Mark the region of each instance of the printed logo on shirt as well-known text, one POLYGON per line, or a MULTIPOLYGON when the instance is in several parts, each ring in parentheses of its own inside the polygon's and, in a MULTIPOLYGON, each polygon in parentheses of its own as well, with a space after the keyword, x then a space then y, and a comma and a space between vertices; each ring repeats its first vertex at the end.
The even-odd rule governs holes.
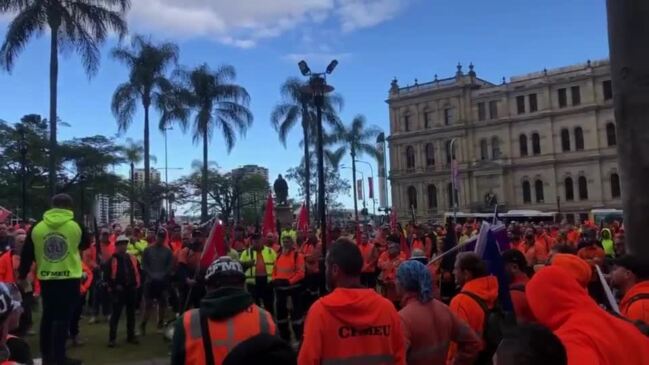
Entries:
POLYGON ((58 233, 54 232, 45 236, 44 243, 44 255, 46 260, 52 262, 59 262, 64 260, 68 254, 68 246, 65 237, 58 233))
POLYGON ((343 326, 338 329, 338 333, 339 337, 345 339, 345 338, 365 336, 383 336, 387 337, 390 336, 391 330, 391 325, 382 325, 380 326, 373 326, 365 328, 355 328, 351 326, 343 326))

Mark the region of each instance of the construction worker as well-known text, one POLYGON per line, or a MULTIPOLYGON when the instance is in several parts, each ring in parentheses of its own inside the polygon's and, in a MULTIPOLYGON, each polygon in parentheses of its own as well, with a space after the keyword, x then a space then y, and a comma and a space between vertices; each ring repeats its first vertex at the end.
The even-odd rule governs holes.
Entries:
POLYGON ((140 275, 137 260, 134 256, 128 253, 126 248, 129 241, 128 237, 122 235, 117 238, 115 246, 115 251, 107 267, 108 272, 104 275, 107 281, 113 302, 110 320, 109 339, 108 347, 115 347, 116 334, 120 316, 124 308, 126 312, 127 328, 127 342, 134 344, 139 343, 135 336, 135 314, 137 290, 140 286, 140 275))
POLYGON ((179 251, 177 260, 178 264, 176 274, 179 282, 180 296, 182 306, 181 310, 184 310, 184 306, 189 306, 192 308, 198 308, 205 291, 198 274, 200 259, 204 244, 203 232, 199 229, 193 229, 192 234, 191 243, 179 251))
POLYGON ((31 269, 35 260, 37 268, 37 277, 40 283, 43 310, 40 328, 40 347, 44 364, 81 364, 81 361, 67 358, 65 347, 73 310, 77 302, 80 290, 80 280, 83 272, 80 253, 89 247, 90 241, 82 226, 74 221, 73 204, 72 198, 66 194, 58 194, 53 197, 51 202, 52 208, 44 213, 43 220, 35 225, 28 234, 22 251, 18 276, 22 287, 26 286, 25 280, 31 269))
POLYGON ((252 296, 257 305, 263 305, 266 310, 272 313, 274 312, 273 308, 274 296, 273 289, 270 284, 273 268, 276 262, 277 254, 271 247, 264 245, 259 234, 256 233, 252 235, 252 246, 241 253, 240 261, 245 270, 247 290, 252 296))
POLYGON ((314 230, 312 231, 304 242, 300 248, 300 252, 304 255, 305 263, 305 273, 303 302, 302 302, 304 310, 307 311, 311 305, 319 296, 319 289, 321 285, 320 261, 321 255, 321 244, 314 230))
POLYGON ((86 301, 86 296, 93 282, 93 272, 89 266, 84 263, 82 263, 83 274, 82 275, 79 298, 74 310, 71 322, 70 323, 70 328, 69 333, 72 346, 79 346, 83 344, 79 337, 79 324, 85 301, 86 301))
POLYGON ((288 315, 287 300, 290 296, 292 305, 290 315, 293 332, 298 342, 302 335, 303 319, 304 314, 301 304, 302 288, 301 284, 305 275, 305 267, 303 255, 299 252, 295 246, 295 235, 293 230, 293 235, 286 232, 282 233, 282 250, 276 261, 272 274, 272 284, 275 291, 276 303, 276 316, 280 334, 283 339, 290 343, 289 320, 288 315))
POLYGON ((243 289, 246 279, 242 265, 229 257, 223 256, 214 261, 207 270, 204 279, 208 291, 199 308, 187 311, 176 321, 172 343, 171 365, 185 365, 208 364, 221 365, 229 353, 240 343, 259 334, 266 334, 275 335, 276 327, 271 316, 268 312, 254 304, 252 296, 243 289))
POLYGON ((622 298, 620 302, 620 310, 622 315, 626 318, 632 321, 641 321, 649 325, 649 263, 635 256, 626 255, 616 259, 610 276, 612 286, 617 289, 622 298))
POLYGON ((149 245, 147 241, 143 239, 142 234, 140 229, 136 227, 131 231, 127 229, 126 234, 130 239, 127 248, 127 252, 131 255, 133 255, 140 263, 142 259, 142 255, 144 251, 149 245))
POLYGON ((400 264, 408 259, 408 258, 404 252, 400 250, 399 238, 395 236, 391 236, 388 240, 388 250, 379 257, 377 265, 381 271, 379 278, 381 284, 382 294, 388 299, 394 303, 397 308, 399 307, 399 298, 396 289, 396 272, 400 264))
POLYGON ((303 341, 297 363, 302 365, 321 364, 386 364, 405 365, 404 337, 398 313, 390 301, 380 296, 375 290, 363 287, 360 278, 363 262, 362 255, 356 244, 349 239, 339 238, 331 247, 325 260, 327 286, 333 291, 315 302, 309 311, 306 322, 303 341))
POLYGON ((376 271, 379 254, 379 248, 370 242, 367 232, 361 232, 360 241, 357 243, 362 256, 363 256, 363 267, 361 273, 361 282, 366 288, 376 289, 377 279, 377 271, 376 271))

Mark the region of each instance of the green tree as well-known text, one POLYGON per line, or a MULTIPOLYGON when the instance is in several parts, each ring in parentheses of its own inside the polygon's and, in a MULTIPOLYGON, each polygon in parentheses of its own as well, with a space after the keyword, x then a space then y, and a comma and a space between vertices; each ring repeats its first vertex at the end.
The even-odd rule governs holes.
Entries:
POLYGON ((236 75, 235 69, 228 65, 222 66, 215 70, 211 70, 207 63, 189 71, 184 70, 177 72, 183 83, 183 99, 189 107, 195 114, 193 126, 193 143, 201 141, 203 146, 203 158, 201 196, 201 221, 205 222, 209 219, 208 212, 208 152, 209 142, 215 130, 220 131, 229 153, 233 148, 236 141, 236 131, 242 136, 252 124, 253 116, 248 108, 250 97, 246 89, 234 83, 236 75))
POLYGON ((139 101, 144 109, 144 184, 143 197, 144 205, 143 218, 145 223, 149 223, 150 193, 150 141, 149 130, 150 118, 149 113, 152 106, 159 111, 161 117, 160 126, 165 126, 175 120, 179 120, 184 123, 187 117, 185 110, 176 102, 177 88, 167 77, 167 72, 170 67, 177 64, 179 50, 176 44, 170 43, 155 44, 141 36, 134 36, 130 48, 118 47, 112 50, 112 57, 125 64, 129 69, 129 77, 128 81, 119 85, 113 94, 111 109, 116 118, 120 132, 126 131, 131 126, 139 101))
POLYGON ((100 60, 100 46, 113 31, 121 38, 127 34, 127 25, 124 17, 130 6, 130 0, 0 0, 0 13, 13 13, 17 14, 9 25, 4 42, 0 48, 0 65, 8 71, 12 70, 16 58, 25 47, 32 36, 42 34, 47 28, 50 32, 50 97, 49 136, 50 150, 48 167, 49 173, 49 189, 51 196, 56 192, 57 154, 57 126, 58 116, 57 111, 59 58, 59 49, 72 49, 80 53, 86 73, 91 76, 98 71, 100 60))
POLYGON ((340 143, 344 151, 349 151, 351 156, 352 162, 353 193, 355 220, 358 221, 358 215, 356 183, 356 157, 364 154, 368 154, 375 158, 376 149, 373 143, 377 136, 382 132, 379 128, 372 126, 367 126, 366 118, 362 115, 357 115, 352 121, 349 126, 339 125, 335 127, 333 135, 334 140, 340 143))
MULTIPOLYGON (((304 92, 304 87, 308 83, 297 78, 289 78, 284 82, 280 88, 280 93, 282 97, 282 101, 275 106, 271 114, 271 123, 278 133, 280 141, 286 148, 286 143, 288 134, 299 121, 301 124, 303 136, 301 146, 304 150, 303 156, 305 163, 304 172, 306 176, 311 176, 311 168, 310 149, 315 143, 316 138, 309 138, 317 135, 317 127, 316 108, 312 96, 304 92)), ((338 114, 344 104, 341 96, 337 94, 329 94, 324 98, 323 115, 323 121, 332 126, 339 124, 338 114)), ((310 206, 311 185, 308 179, 303 179, 304 183, 303 188, 307 208, 310 206)))

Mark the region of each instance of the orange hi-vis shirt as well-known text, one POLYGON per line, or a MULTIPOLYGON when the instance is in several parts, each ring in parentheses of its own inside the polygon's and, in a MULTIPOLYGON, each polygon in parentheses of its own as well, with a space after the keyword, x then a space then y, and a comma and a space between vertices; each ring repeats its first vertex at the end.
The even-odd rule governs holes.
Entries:
POLYGON ((319 241, 318 244, 314 245, 309 243, 305 243, 301 246, 300 250, 305 260, 306 274, 316 274, 320 272, 319 262, 321 255, 321 245, 319 241))
POLYGON ((641 298, 640 295, 649 296, 649 280, 640 282, 635 285, 625 294, 620 303, 620 310, 622 315, 630 320, 635 321, 639 320, 649 324, 649 298, 641 298))
MULTIPOLYGON (((254 304, 246 309, 229 318, 221 320, 207 320, 207 330, 211 339, 213 360, 215 365, 221 365, 229 353, 233 349, 240 343, 262 333, 276 335, 276 327, 270 314, 254 304)), ((191 365, 204 365, 206 356, 202 335, 200 313, 198 309, 193 309, 184 313, 182 318, 185 335, 185 359, 184 364, 191 365)))
POLYGON ((378 266, 381 271, 380 278, 384 283, 394 283, 396 279, 396 272, 400 264, 408 259, 408 258, 404 252, 402 252, 394 258, 390 258, 388 251, 382 253, 378 260, 378 266))
POLYGON ((294 249, 287 252, 283 252, 277 257, 272 274, 272 280, 288 280, 290 285, 294 285, 304 279, 305 275, 305 267, 304 256, 294 249))
POLYGON ((12 252, 10 249, 0 255, 0 282, 9 283, 15 283, 15 274, 14 270, 12 252))
POLYGON ((336 288, 333 292, 317 300, 310 308, 306 318, 303 340, 298 359, 298 365, 340 364, 387 365, 405 365, 405 351, 404 338, 399 316, 394 305, 371 289, 336 288))
POLYGON ((589 263, 592 266, 596 265, 600 265, 604 263, 605 255, 604 250, 600 247, 596 245, 592 245, 583 247, 577 252, 577 256, 589 263))
POLYGON ((376 267, 378 259, 378 250, 373 243, 365 242, 357 245, 360 251, 363 258, 363 262, 362 273, 373 273, 376 271, 376 267))

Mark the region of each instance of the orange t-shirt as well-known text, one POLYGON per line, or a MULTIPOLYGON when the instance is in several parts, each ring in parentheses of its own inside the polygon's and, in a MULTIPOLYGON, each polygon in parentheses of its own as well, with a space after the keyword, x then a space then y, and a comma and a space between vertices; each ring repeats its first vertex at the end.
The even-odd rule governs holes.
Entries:
POLYGON ((267 276, 266 267, 266 266, 263 259, 263 255, 262 255, 258 253, 256 256, 255 269, 255 275, 258 276, 267 276))

